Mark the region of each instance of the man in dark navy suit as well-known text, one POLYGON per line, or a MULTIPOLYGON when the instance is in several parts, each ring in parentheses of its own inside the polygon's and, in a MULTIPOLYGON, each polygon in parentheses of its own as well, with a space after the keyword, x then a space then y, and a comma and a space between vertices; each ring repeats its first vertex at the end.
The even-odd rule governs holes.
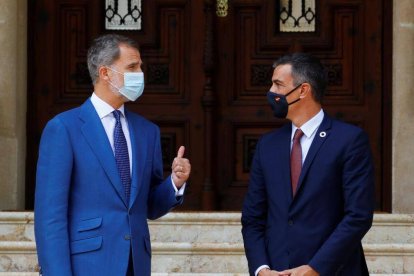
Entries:
POLYGON ((271 90, 266 95, 276 117, 289 119, 291 122, 279 129, 263 136, 258 143, 252 165, 249 187, 242 210, 242 231, 250 275, 304 275, 308 276, 319 275, 323 276, 340 275, 352 276, 369 275, 361 243, 363 237, 372 225, 374 206, 374 182, 372 158, 368 138, 362 129, 330 118, 322 109, 321 103, 326 85, 324 69, 319 60, 307 54, 297 53, 281 57, 274 65, 271 90))

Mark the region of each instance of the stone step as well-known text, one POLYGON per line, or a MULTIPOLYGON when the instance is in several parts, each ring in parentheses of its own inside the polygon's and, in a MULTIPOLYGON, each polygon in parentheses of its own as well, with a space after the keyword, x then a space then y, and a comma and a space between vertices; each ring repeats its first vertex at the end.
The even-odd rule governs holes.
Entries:
MULTIPOLYGON (((190 212, 186 213, 171 213, 160 219, 155 221, 149 221, 152 242, 222 242, 237 243, 242 242, 240 219, 240 213, 232 212, 217 212, 215 213, 190 212)), ((375 214, 374 219, 373 226, 364 238, 363 243, 369 244, 410 243, 414 243, 414 215, 380 214, 375 214)), ((29 212, 0 212, 0 241, 34 241, 33 222, 33 213, 29 212)))
MULTIPOLYGON (((161 242, 154 242, 152 245, 153 260, 152 268, 153 272, 161 273, 167 271, 173 271, 201 273, 215 272, 220 273, 242 273, 247 271, 247 264, 242 243, 205 243, 161 242)), ((414 272, 414 244, 364 244, 364 249, 367 259, 369 269, 373 273, 403 273, 414 272)), ((0 271, 37 271, 37 262, 35 242, 8 242, 0 242, 0 271)))
MULTIPOLYGON (((241 213, 171 213, 159 220, 150 222, 151 237, 152 241, 162 241, 171 242, 182 241, 205 242, 242 242, 241 227, 240 221, 241 217, 241 213), (180 233, 186 233, 181 236, 180 233)), ((414 243, 414 215, 379 214, 375 214, 373 225, 371 229, 364 238, 363 243, 414 243)))
MULTIPOLYGON (((202 276, 248 276, 248 274, 246 273, 194 273, 151 273, 152 276, 195 276, 193 275, 202 276)), ((0 272, 0 276, 38 276, 38 273, 34 272, 0 272)), ((369 274, 372 276, 413 276, 414 274, 369 274)))
MULTIPOLYGON (((156 221, 150 221, 153 258, 152 270, 154 275, 246 275, 247 266, 240 229, 240 213, 172 213, 156 221)), ((374 219, 374 225, 363 241, 369 269, 373 273, 384 275, 391 273, 414 273, 414 218, 410 215, 387 215, 377 214, 374 219)), ((0 271, 9 273, 14 272, 32 272, 37 270, 37 259, 33 231, 33 214, 26 212, 14 212, 10 213, 0 212, 0 271)))

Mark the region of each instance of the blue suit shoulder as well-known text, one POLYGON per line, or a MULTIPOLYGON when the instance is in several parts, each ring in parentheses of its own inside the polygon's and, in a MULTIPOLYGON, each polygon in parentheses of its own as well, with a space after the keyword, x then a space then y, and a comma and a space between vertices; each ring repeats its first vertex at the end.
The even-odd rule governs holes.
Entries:
MULTIPOLYGON (((368 137, 366 133, 363 129, 358 126, 348 123, 342 121, 331 117, 325 113, 323 121, 319 127, 318 131, 325 131, 336 137, 341 140, 345 140, 354 139, 361 136, 366 138, 368 137)), ((271 143, 275 143, 275 141, 279 141, 286 137, 286 135, 291 136, 292 123, 286 123, 281 127, 264 134, 260 139, 260 143, 265 143, 263 144, 271 143)))
POLYGON ((147 119, 137 113, 133 112, 129 110, 126 111, 129 120, 131 120, 131 119, 147 126, 152 127, 158 128, 158 126, 154 123, 147 119))
POLYGON ((78 116, 80 113, 81 107, 79 106, 65 111, 58 114, 54 117, 51 120, 51 121, 57 119, 63 121, 65 121, 78 117, 78 116))
MULTIPOLYGON (((347 131, 353 133, 357 133, 364 132, 364 130, 358 126, 352 124, 336 119, 329 117, 329 120, 331 120, 332 126, 332 127, 337 129, 340 130, 347 131)), ((326 114, 325 116, 327 116, 326 114)))
MULTIPOLYGON (((90 117, 91 112, 97 116, 97 114, 92 104, 89 99, 82 104, 83 105, 68 110, 58 114, 49 121, 48 124, 51 124, 59 122, 66 124, 64 125, 69 125, 72 123, 76 123, 78 118, 82 117, 85 112, 89 114, 90 117)), ((126 113, 128 121, 129 121, 135 124, 139 124, 142 127, 156 131, 160 128, 156 124, 143 117, 140 115, 125 108, 126 113)))
POLYGON ((49 126, 49 127, 53 126, 62 125, 62 124, 68 127, 72 126, 71 125, 71 122, 73 122, 75 118, 78 118, 80 111, 80 107, 76 107, 76 108, 71 109, 60 113, 56 115, 48 121, 45 127, 45 128, 49 126))
POLYGON ((362 137, 367 140, 368 140, 368 136, 366 132, 361 128, 358 126, 336 119, 335 119, 328 117, 331 122, 330 133, 336 138, 334 139, 345 140, 353 140, 362 137))
POLYGON ((159 132, 159 126, 149 120, 138 114, 134 112, 127 110, 126 109, 126 114, 128 122, 132 122, 135 125, 137 125, 141 128, 157 132, 159 132))
MULTIPOLYGON (((344 131, 352 134, 358 134, 365 131, 361 128, 360 127, 331 117, 325 113, 323 120, 319 128, 319 130, 326 129, 332 129, 339 132, 343 132, 344 131)), ((270 139, 274 139, 288 132, 290 133, 292 130, 292 123, 286 123, 281 127, 277 129, 271 131, 264 134, 262 137, 265 140, 270 139)))
POLYGON ((270 131, 266 133, 261 136, 260 141, 262 143, 274 143, 275 141, 279 141, 281 137, 287 133, 290 133, 291 131, 291 123, 286 123, 281 127, 277 129, 270 131))

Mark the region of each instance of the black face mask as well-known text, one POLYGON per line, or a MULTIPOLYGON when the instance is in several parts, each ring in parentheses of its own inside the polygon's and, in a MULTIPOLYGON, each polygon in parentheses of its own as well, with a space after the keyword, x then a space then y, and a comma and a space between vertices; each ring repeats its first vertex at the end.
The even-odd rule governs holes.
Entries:
POLYGON ((286 118, 288 111, 288 106, 293 104, 299 101, 301 99, 299 98, 294 101, 290 103, 288 103, 286 97, 296 90, 297 89, 303 84, 301 83, 286 94, 284 95, 272 92, 271 91, 267 92, 267 99, 273 111, 273 113, 276 118, 280 118, 282 119, 286 118))

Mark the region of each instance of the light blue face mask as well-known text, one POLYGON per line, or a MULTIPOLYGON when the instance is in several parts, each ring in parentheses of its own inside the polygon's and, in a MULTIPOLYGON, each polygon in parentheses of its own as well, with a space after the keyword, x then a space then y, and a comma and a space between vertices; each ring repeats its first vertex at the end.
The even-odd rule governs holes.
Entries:
POLYGON ((144 73, 142 72, 128 72, 122 73, 112 68, 108 67, 111 70, 120 74, 123 74, 124 78, 124 86, 120 88, 117 87, 110 82, 109 83, 117 89, 119 93, 126 97, 128 100, 133 101, 137 100, 143 93, 144 87, 145 86, 144 81, 144 73))

